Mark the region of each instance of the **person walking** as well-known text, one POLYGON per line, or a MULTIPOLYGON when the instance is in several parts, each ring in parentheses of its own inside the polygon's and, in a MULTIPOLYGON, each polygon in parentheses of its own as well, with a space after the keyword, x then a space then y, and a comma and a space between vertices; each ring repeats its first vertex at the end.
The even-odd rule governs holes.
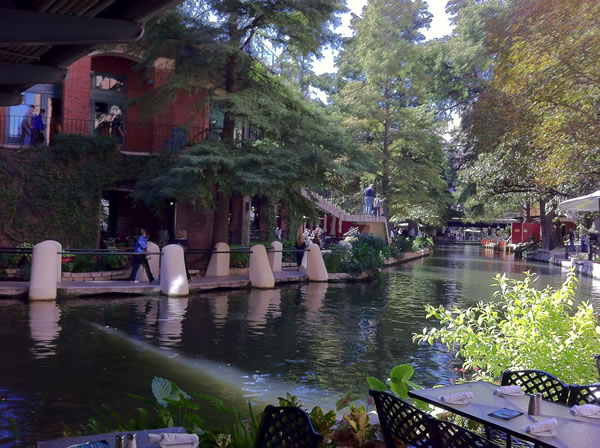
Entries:
POLYGON ((365 204, 365 214, 367 215, 371 215, 373 211, 373 202, 375 195, 376 197, 375 192, 373 186, 373 184, 370 184, 363 192, 365 204))
POLYGON ((122 117, 120 113, 119 114, 115 114, 111 122, 111 136, 116 140, 118 145, 120 149, 124 142, 125 132, 123 128, 122 117))
POLYGON ((35 111, 35 106, 30 104, 28 111, 25 115, 21 124, 22 134, 24 138, 24 145, 29 147, 32 143, 33 133, 33 115, 35 111))
POLYGON ((154 280, 154 278, 151 272, 149 264, 145 254, 147 250, 147 246, 148 242, 145 229, 140 229, 140 235, 137 240, 134 248, 134 252, 132 264, 132 269, 129 281, 132 283, 140 283, 136 278, 140 265, 144 267, 150 283, 154 280))
POLYGON ((297 240, 296 238, 295 248, 297 249, 296 253, 297 267, 299 271, 302 264, 302 260, 304 255, 304 250, 306 246, 306 238, 301 226, 298 232, 297 240))
POLYGON ((44 132, 45 128, 44 117, 45 109, 40 109, 40 113, 32 117, 32 125, 33 129, 32 142, 35 145, 42 144, 44 141, 44 132))

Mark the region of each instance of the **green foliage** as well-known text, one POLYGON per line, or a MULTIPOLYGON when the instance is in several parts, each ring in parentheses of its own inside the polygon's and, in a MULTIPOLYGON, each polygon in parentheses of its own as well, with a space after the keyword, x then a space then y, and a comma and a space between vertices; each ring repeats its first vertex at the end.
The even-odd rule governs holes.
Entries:
POLYGON ((336 412, 333 410, 329 410, 328 412, 324 413, 320 406, 315 406, 309 414, 311 421, 316 432, 322 435, 325 441, 328 441, 331 437, 333 432, 333 428, 336 424, 336 412))
MULTIPOLYGON (((31 265, 32 257, 32 253, 26 254, 17 254, 12 255, 8 261, 8 267, 21 267, 25 265, 31 265)), ((28 242, 24 242, 15 247, 23 249, 32 249, 34 245, 28 242)))
POLYGON ((428 249, 433 249, 434 245, 433 238, 429 235, 424 234, 420 237, 417 236, 414 240, 412 244, 412 251, 418 251, 428 249))
POLYGON ((249 403, 247 412, 241 412, 225 405, 222 400, 201 394, 195 394, 191 396, 182 390, 173 382, 156 376, 152 383, 153 400, 141 396, 129 395, 146 405, 137 409, 138 413, 137 417, 126 418, 119 415, 116 411, 105 407, 98 411, 82 429, 83 433, 95 434, 107 432, 118 432, 176 426, 183 426, 188 433, 198 434, 201 447, 210 447, 219 446, 235 448, 253 448, 260 420, 249 403), (220 414, 229 416, 229 422, 224 427, 219 429, 209 428, 198 414, 201 409, 205 409, 207 405, 220 414))
POLYGON ((5 151, 0 154, 0 176, 3 180, 3 187, 0 191, 0 230, 7 239, 17 242, 32 240, 36 242, 47 239, 58 240, 65 246, 96 247, 99 228, 100 203, 102 191, 117 181, 132 176, 126 158, 118 150, 113 139, 105 137, 89 137, 63 134, 55 136, 51 147, 21 149, 17 151, 5 151))
POLYGON ((351 405, 349 413, 345 413, 340 427, 337 432, 336 441, 339 441, 342 446, 364 447, 373 437, 375 431, 373 427, 369 422, 368 414, 364 406, 360 405, 360 406, 351 405))
MULTIPOLYGON (((391 391, 401 398, 410 402, 412 401, 408 394, 408 389, 422 389, 421 386, 409 380, 414 374, 414 368, 408 364, 400 364, 391 369, 388 381, 391 391)), ((387 390, 387 384, 378 379, 370 376, 366 378, 370 388, 379 391, 383 391, 387 390)), ((414 400, 415 405, 424 411, 428 411, 431 409, 430 405, 420 400, 414 400)))
POLYGON ((561 288, 556 289, 549 287, 540 290, 533 287, 536 277, 528 273, 523 281, 510 279, 503 275, 496 275, 498 289, 491 302, 479 302, 476 306, 462 309, 455 306, 449 310, 427 306, 427 317, 439 321, 440 327, 424 328, 422 334, 414 334, 413 339, 418 342, 431 344, 441 342, 459 358, 463 360, 463 368, 472 374, 472 378, 491 380, 499 377, 504 370, 538 369, 552 373, 567 383, 586 384, 595 382, 598 376, 593 356, 600 352, 600 332, 592 305, 586 302, 575 303, 577 279, 572 270, 561 288))
POLYGON ((390 250, 383 239, 370 234, 362 234, 350 239, 351 247, 344 243, 331 246, 329 251, 324 253, 324 261, 328 272, 343 272, 358 275, 365 271, 376 275, 384 266, 384 259, 392 254, 390 250))

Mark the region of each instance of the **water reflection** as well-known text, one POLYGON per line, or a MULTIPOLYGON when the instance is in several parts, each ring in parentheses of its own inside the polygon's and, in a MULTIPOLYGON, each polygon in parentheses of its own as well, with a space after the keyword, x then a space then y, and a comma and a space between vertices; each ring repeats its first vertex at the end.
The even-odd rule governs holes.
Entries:
POLYGON ((170 348, 178 345, 182 338, 183 324, 186 315, 189 299, 185 298, 168 298, 164 297, 160 299, 159 305, 158 326, 158 340, 160 348, 170 348))
POLYGON ((319 311, 325 298, 328 288, 328 283, 324 282, 312 282, 314 283, 309 283, 303 288, 304 298, 304 307, 308 313, 306 314, 307 319, 313 319, 318 318, 317 312, 319 311))
POLYGON ((213 298, 209 303, 210 310, 213 317, 213 323, 216 328, 223 328, 227 321, 229 310, 229 299, 228 294, 224 293, 225 294, 216 294, 213 298))
POLYGON ((29 320, 30 334, 33 344, 31 351, 33 358, 40 359, 49 357, 55 354, 57 346, 56 341, 61 330, 59 323, 61 313, 55 301, 31 301, 29 304, 29 320))
POLYGON ((253 330, 253 335, 259 335, 263 334, 267 323, 267 318, 276 319, 281 316, 281 290, 277 289, 252 289, 248 295, 247 322, 247 327, 253 330))

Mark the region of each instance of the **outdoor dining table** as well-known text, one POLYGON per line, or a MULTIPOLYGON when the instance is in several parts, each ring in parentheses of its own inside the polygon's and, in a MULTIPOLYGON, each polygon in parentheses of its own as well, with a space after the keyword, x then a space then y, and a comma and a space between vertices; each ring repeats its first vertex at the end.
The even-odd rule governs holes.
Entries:
POLYGON ((570 448, 600 448, 600 420, 586 417, 576 417, 571 415, 569 407, 552 402, 542 400, 540 415, 534 416, 528 415, 529 395, 513 396, 493 395, 493 391, 500 386, 491 383, 483 382, 474 382, 443 387, 409 391, 409 396, 426 402, 491 427, 525 441, 533 442, 537 447, 570 448), (537 436, 523 432, 523 427, 552 417, 556 418, 558 425, 555 436, 537 436), (453 404, 441 401, 440 396, 462 392, 472 392, 474 397, 465 404, 453 404), (510 420, 504 420, 487 415, 502 408, 507 408, 524 413, 510 420))

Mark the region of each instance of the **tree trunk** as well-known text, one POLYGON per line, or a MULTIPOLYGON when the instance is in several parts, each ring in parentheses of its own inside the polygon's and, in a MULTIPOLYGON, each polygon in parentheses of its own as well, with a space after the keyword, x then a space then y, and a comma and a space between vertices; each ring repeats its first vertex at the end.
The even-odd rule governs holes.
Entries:
POLYGON ((540 199, 539 203, 540 207, 540 215, 542 234, 543 245, 543 249, 548 250, 553 250, 553 222, 554 212, 553 210, 546 214, 546 204, 544 199, 540 199))
POLYGON ((529 201, 524 204, 525 220, 525 222, 528 223, 532 222, 531 215, 531 205, 529 201))
MULTIPOLYGON (((215 196, 215 201, 216 207, 213 222, 213 246, 218 242, 229 242, 229 225, 230 203, 230 195, 218 190, 215 196)), ((235 91, 235 81, 238 70, 236 57, 233 53, 227 60, 226 65, 226 72, 225 89, 228 95, 235 91)), ((222 141, 226 144, 234 146, 235 130, 235 118, 226 108, 222 133, 222 141)), ((232 174, 221 169, 220 176, 229 178, 232 174)), ((230 99, 226 98, 226 102, 230 99)))
POLYGON ((390 134, 390 96, 391 96, 389 88, 386 82, 386 86, 384 94, 386 102, 385 105, 385 113, 386 115, 384 123, 383 150, 382 173, 382 194, 384 199, 386 200, 385 205, 388 205, 389 197, 389 185, 390 181, 389 177, 389 163, 390 155, 389 157, 390 134))
POLYGON ((230 203, 230 196, 217 191, 215 200, 216 204, 213 221, 213 229, 212 246, 219 242, 229 243, 229 225, 230 203))

